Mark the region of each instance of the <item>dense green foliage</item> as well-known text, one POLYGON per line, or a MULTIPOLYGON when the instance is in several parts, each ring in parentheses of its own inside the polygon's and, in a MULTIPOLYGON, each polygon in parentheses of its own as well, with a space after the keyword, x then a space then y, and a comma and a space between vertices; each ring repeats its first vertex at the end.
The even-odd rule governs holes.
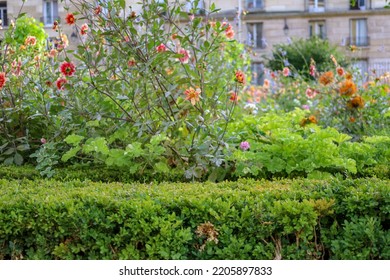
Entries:
POLYGON ((35 18, 27 16, 28 15, 23 15, 17 19, 13 28, 8 29, 5 35, 5 39, 6 43, 11 45, 15 47, 19 47, 26 44, 26 40, 28 36, 34 36, 36 40, 35 47, 40 48, 46 47, 46 40, 48 36, 44 29, 43 23, 37 22, 35 18))
POLYGON ((228 138, 238 146, 240 142, 245 140, 251 142, 251 148, 245 152, 237 148, 229 158, 235 163, 232 178, 246 176, 260 178, 308 176, 320 177, 338 173, 361 177, 369 175, 371 169, 371 175, 384 178, 390 178, 389 168, 390 162, 390 137, 384 136, 363 137, 360 142, 353 142, 351 136, 339 132, 332 127, 322 128, 315 124, 302 125, 302 121, 309 117, 308 111, 297 109, 288 113, 269 113, 262 116, 247 116, 230 124, 228 128, 228 138), (377 171, 372 173, 373 168, 377 171))
POLYGON ((381 181, 377 179, 317 181, 313 180, 277 181, 273 182, 246 180, 235 182, 196 184, 171 183, 167 184, 131 184, 113 183, 109 184, 75 181, 60 182, 53 180, 8 180, 0 179, 0 259, 275 259, 390 259, 390 187, 390 181, 381 181))

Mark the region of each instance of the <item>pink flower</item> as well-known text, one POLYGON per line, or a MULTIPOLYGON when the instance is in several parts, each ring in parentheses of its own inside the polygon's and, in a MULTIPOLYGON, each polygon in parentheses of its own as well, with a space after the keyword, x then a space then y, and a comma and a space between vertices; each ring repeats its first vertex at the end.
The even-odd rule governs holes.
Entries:
POLYGON ((64 90, 64 86, 67 82, 67 79, 63 77, 61 77, 56 80, 56 85, 58 90, 64 90))
POLYGON ((31 45, 32 46, 36 45, 36 43, 37 41, 35 36, 28 36, 25 41, 26 46, 27 45, 31 45))
POLYGON ((198 103, 200 100, 201 89, 199 88, 193 89, 195 88, 189 87, 191 88, 186 89, 184 93, 186 96, 186 98, 185 99, 190 101, 192 105, 195 105, 197 101, 198 103))
POLYGON ((12 69, 12 74, 16 76, 20 76, 21 74, 21 69, 22 63, 20 58, 19 57, 18 61, 14 60, 11 65, 12 69))
POLYGON ((306 110, 310 110, 310 106, 306 104, 304 105, 302 105, 302 109, 306 110))
POLYGON ((190 56, 189 51, 188 51, 184 49, 181 49, 177 52, 183 56, 179 58, 179 61, 182 63, 187 64, 189 61, 190 56))
POLYGON ((65 76, 71 76, 75 73, 76 69, 74 64, 71 62, 64 61, 60 66, 60 72, 65 76))
POLYGON ((225 29, 225 34, 228 39, 232 39, 234 38, 234 34, 235 34, 233 29, 231 25, 229 23, 228 26, 226 30, 225 29))
POLYGON ((49 57, 54 58, 57 56, 58 52, 56 49, 51 49, 49 53, 49 57))
POLYGON ((315 75, 316 69, 315 65, 310 65, 310 75, 314 77, 315 75))
POLYGON ((313 99, 317 94, 318 93, 314 90, 310 88, 307 88, 305 93, 308 98, 313 99))
POLYGON ((160 45, 156 47, 156 51, 160 53, 163 52, 164 52, 168 49, 166 47, 162 42, 160 45))
POLYGON ((284 67, 283 71, 283 75, 286 77, 290 75, 290 69, 288 67, 284 67))
POLYGON ((40 141, 42 144, 46 144, 47 142, 48 141, 44 138, 41 138, 40 141))
POLYGON ((244 141, 240 143, 240 149, 244 151, 245 151, 250 149, 250 145, 249 142, 245 141, 244 141))
POLYGON ((86 35, 89 29, 88 25, 89 24, 85 23, 81 26, 80 30, 80 34, 82 35, 86 35))
POLYGON ((268 79, 264 79, 263 86, 265 88, 269 88, 270 86, 270 81, 268 79))

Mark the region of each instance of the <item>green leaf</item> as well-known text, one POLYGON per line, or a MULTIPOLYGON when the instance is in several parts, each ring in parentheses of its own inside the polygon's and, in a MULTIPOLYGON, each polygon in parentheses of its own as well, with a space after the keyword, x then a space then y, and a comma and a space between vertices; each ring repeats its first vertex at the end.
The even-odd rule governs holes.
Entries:
POLYGON ((14 157, 10 157, 8 158, 4 161, 4 165, 12 165, 14 161, 14 157))
POLYGON ((84 138, 83 136, 78 136, 80 135, 71 134, 73 135, 70 135, 63 140, 68 144, 75 146, 79 145, 80 143, 84 138))
POLYGON ((14 161, 16 165, 20 165, 19 166, 23 164, 23 158, 19 153, 15 153, 14 157, 14 161))
POLYGON ((76 155, 81 149, 81 147, 75 147, 73 148, 68 151, 62 156, 61 160, 64 162, 68 161, 69 159, 75 156, 76 156, 76 155))
POLYGON ((125 155, 128 155, 134 158, 138 157, 144 154, 144 150, 142 148, 142 144, 138 142, 134 142, 131 144, 127 145, 125 155))
POLYGON ((169 168, 167 164, 163 162, 160 162, 156 163, 154 167, 155 167, 155 171, 158 173, 169 173, 169 168))
POLYGON ((16 150, 17 149, 19 151, 25 151, 30 149, 30 148, 29 144, 24 144, 17 146, 16 150))
POLYGON ((102 137, 97 137, 99 138, 89 139, 87 140, 83 147, 83 151, 87 153, 92 152, 102 153, 103 155, 107 155, 109 152, 109 148, 108 148, 106 139, 102 137))
POLYGON ((2 154, 6 155, 10 155, 14 153, 15 151, 15 149, 14 148, 10 148, 8 149, 2 154))
POLYGON ((99 127, 99 121, 97 120, 92 120, 94 121, 89 121, 86 123, 87 127, 99 127))

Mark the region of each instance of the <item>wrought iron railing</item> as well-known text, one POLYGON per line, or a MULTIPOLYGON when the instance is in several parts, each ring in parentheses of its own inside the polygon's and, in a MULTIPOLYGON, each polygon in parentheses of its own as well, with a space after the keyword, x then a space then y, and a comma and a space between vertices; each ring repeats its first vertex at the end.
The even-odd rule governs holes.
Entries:
POLYGON ((370 44, 370 38, 367 36, 356 36, 354 37, 347 37, 346 40, 346 44, 350 46, 352 45, 357 46, 369 46, 370 44))

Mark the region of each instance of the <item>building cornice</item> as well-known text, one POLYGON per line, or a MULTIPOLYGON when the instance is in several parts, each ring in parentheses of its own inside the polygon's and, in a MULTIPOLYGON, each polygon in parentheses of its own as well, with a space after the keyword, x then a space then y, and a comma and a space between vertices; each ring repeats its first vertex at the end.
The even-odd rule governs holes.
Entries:
MULTIPOLYGON (((246 15, 242 15, 241 20, 245 21, 248 20, 268 19, 295 18, 320 18, 343 17, 363 17, 383 15, 390 15, 390 9, 381 9, 359 10, 333 10, 321 12, 295 11, 287 11, 283 12, 277 11, 269 11, 262 9, 263 10, 246 11, 246 15)), ((219 18, 217 19, 225 18, 228 20, 233 20, 237 14, 237 10, 225 10, 225 11, 213 14, 212 18, 219 18)))
POLYGON ((263 11, 259 12, 249 13, 242 17, 242 20, 253 20, 261 18, 262 19, 298 18, 316 18, 347 17, 363 17, 383 15, 390 15, 390 9, 378 9, 374 10, 344 10, 317 12, 299 11, 277 12, 263 11))

